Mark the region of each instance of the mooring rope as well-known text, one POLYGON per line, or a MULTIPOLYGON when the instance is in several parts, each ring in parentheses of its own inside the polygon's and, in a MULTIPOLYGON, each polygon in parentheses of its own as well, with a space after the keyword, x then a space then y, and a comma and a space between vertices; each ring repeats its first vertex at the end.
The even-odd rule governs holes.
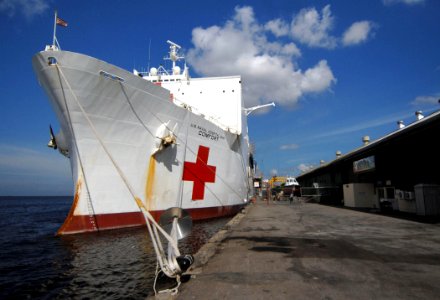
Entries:
MULTIPOLYGON (((138 120, 152 137, 157 138, 147 127, 139 116, 135 111, 134 107, 130 99, 122 86, 127 84, 121 81, 119 81, 121 87, 124 95, 128 103, 134 114, 138 120)), ((233 188, 228 184, 226 180, 219 175, 214 171, 207 167, 207 171, 211 173, 223 183, 230 191, 241 199, 241 195, 233 188)), ((176 140, 181 143, 185 145, 185 151, 188 150, 196 157, 196 162, 202 163, 204 166, 208 166, 208 162, 204 162, 200 160, 197 161, 197 151, 193 150, 192 148, 187 146, 187 143, 183 139, 176 135, 176 140)), ((130 87, 136 90, 141 93, 149 95, 162 101, 169 101, 165 99, 151 93, 147 91, 141 90, 135 87, 131 86, 130 87)), ((150 111, 150 114, 155 118, 162 124, 164 125, 167 130, 174 133, 172 129, 167 125, 167 123, 162 120, 154 113, 150 111)), ((211 193, 214 197, 220 204, 222 207, 226 206, 208 186, 205 186, 211 193)), ((176 158, 178 163, 183 164, 183 162, 176 158)), ((237 138, 240 136, 236 134, 237 138)))
MULTIPOLYGON (((82 177, 84 178, 84 183, 86 188, 87 196, 87 207, 89 215, 89 219, 92 226, 94 230, 99 231, 99 225, 97 222, 96 216, 92 202, 87 177, 85 173, 84 168, 83 162, 80 154, 79 149, 76 138, 76 136, 70 114, 70 110, 67 102, 65 92, 63 88, 61 88, 63 96, 64 104, 66 108, 66 113, 68 121, 69 128, 73 137, 73 142, 77 155, 82 177)), ((57 68, 58 73, 60 74, 60 70, 61 69, 57 68)), ((61 77, 60 79, 60 86, 62 87, 61 77)))
MULTIPOLYGON (((146 224, 151 237, 154 249, 156 253, 157 259, 161 269, 167 276, 177 278, 178 285, 175 289, 179 288, 180 282, 180 275, 181 271, 175 257, 180 256, 176 235, 169 235, 154 219, 142 201, 137 197, 135 192, 128 179, 108 149, 89 116, 82 105, 74 92, 63 71, 61 65, 57 61, 56 67, 60 76, 66 84, 81 112, 99 143, 109 159, 145 218, 146 224), (168 260, 166 257, 160 237, 159 232, 163 235, 168 242, 168 260)), ((137 113, 130 98, 125 90, 123 79, 119 77, 111 80, 119 81, 120 86, 125 97, 129 105, 135 116, 147 132, 154 138, 158 138, 149 129, 137 113)), ((241 195, 236 190, 231 187, 225 179, 213 170, 206 168, 210 172, 224 184, 230 191, 241 199, 241 195)), ((185 148, 185 156, 187 150, 196 156, 196 163, 201 163, 208 167, 208 162, 203 162, 198 158, 195 150, 191 149, 179 136, 175 135, 177 141, 184 142, 185 148)), ((166 129, 174 134, 174 129, 170 128, 169 124, 161 120, 154 112, 150 111, 151 115, 164 125, 166 129)), ((162 101, 167 101, 158 96, 133 86, 129 85, 132 89, 149 95, 162 101)), ((209 186, 205 186, 222 206, 226 206, 211 189, 209 186)), ((241 157, 242 170, 246 178, 246 165, 244 159, 245 158, 241 157)), ((242 157, 242 148, 241 141, 239 140, 239 151, 242 157)), ((189 124, 186 124, 187 128, 186 138, 188 138, 188 132, 189 124)), ((176 158, 177 162, 183 165, 183 162, 176 158)), ((173 221, 173 231, 177 225, 173 221)), ((239 139, 240 135, 235 134, 235 138, 239 139)), ((180 206, 182 206, 182 199, 180 199, 180 206)), ((77 149, 78 155, 80 151, 77 149)))
POLYGON ((63 79, 81 111, 98 141, 110 160, 132 196, 143 213, 153 244, 159 263, 164 273, 171 277, 175 277, 177 263, 170 267, 168 259, 168 264, 166 264, 163 251, 160 251, 158 246, 161 242, 156 230, 158 230, 168 241, 170 245, 177 255, 181 255, 178 248, 177 241, 171 237, 168 233, 166 233, 154 219, 145 207, 141 200, 136 196, 134 190, 128 180, 119 166, 116 162, 104 143, 91 120, 85 111, 71 87, 63 72, 58 62, 56 66, 59 73, 63 79), (153 224, 155 230, 151 229, 151 224, 153 224))

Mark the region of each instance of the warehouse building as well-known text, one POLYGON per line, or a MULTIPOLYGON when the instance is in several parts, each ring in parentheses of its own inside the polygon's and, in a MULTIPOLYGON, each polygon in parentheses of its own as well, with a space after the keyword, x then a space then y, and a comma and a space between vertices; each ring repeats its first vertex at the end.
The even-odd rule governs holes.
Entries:
POLYGON ((357 208, 374 208, 383 211, 397 211, 424 216, 440 216, 440 110, 428 116, 423 116, 421 112, 416 112, 416 121, 406 126, 400 120, 396 131, 371 142, 367 136, 363 138, 364 146, 342 155, 338 150, 335 159, 301 175, 297 179, 302 187, 302 195, 316 198, 318 202, 357 208))

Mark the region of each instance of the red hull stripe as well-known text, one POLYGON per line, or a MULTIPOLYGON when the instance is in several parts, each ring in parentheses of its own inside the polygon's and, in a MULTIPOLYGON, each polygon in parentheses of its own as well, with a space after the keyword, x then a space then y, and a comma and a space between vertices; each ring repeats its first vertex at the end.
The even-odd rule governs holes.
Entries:
MULTIPOLYGON (((140 212, 129 212, 125 213, 105 214, 93 216, 98 230, 106 230, 120 228, 139 226, 145 225, 145 220, 143 214, 140 212)), ((235 206, 212 207, 193 209, 187 209, 194 220, 200 220, 233 215, 237 213, 242 209, 244 205, 233 205, 235 206)), ((91 224, 90 220, 91 218, 87 215, 70 215, 60 229, 57 234, 61 235, 96 231, 95 227, 91 224)), ((163 211, 152 211, 151 213, 155 220, 158 220, 163 211)))

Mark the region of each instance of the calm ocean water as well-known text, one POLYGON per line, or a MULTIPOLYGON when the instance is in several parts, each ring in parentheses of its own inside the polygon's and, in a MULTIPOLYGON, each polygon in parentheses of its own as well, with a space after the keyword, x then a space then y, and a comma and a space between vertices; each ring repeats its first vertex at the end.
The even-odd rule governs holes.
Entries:
MULTIPOLYGON (((0 197, 0 227, 2 231, 0 238, 0 299, 142 299, 154 293, 152 289, 156 264, 155 255, 146 228, 134 228, 58 237, 54 235, 66 217, 72 201, 72 197, 0 197)), ((195 223, 191 235, 180 241, 182 252, 194 254, 207 240, 228 222, 228 218, 195 223)))

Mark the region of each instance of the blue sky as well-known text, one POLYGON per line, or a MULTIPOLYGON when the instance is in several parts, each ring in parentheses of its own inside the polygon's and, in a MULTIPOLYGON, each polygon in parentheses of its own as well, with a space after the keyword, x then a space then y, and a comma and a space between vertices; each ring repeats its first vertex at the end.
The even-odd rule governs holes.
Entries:
POLYGON ((57 27, 57 36, 62 49, 88 54, 129 70, 146 68, 149 62, 148 51, 151 41, 150 66, 159 66, 168 49, 165 40, 169 39, 183 46, 192 76, 217 75, 243 75, 245 105, 250 106, 275 101, 277 106, 271 110, 249 115, 249 135, 255 147, 255 158, 264 175, 297 175, 308 168, 319 165, 319 160, 332 161, 337 150, 346 153, 360 146, 362 136, 367 135, 374 140, 396 129, 398 119, 408 124, 415 120, 414 112, 421 109, 426 115, 439 108, 440 88, 440 0, 298 1, 94 1, 0 0, 0 52, 2 59, 0 63, 0 195, 71 195, 73 188, 68 160, 47 147, 49 123, 57 129, 58 123, 49 104, 32 71, 31 57, 52 41, 53 11, 58 8, 59 16, 68 22, 68 28, 57 27))

